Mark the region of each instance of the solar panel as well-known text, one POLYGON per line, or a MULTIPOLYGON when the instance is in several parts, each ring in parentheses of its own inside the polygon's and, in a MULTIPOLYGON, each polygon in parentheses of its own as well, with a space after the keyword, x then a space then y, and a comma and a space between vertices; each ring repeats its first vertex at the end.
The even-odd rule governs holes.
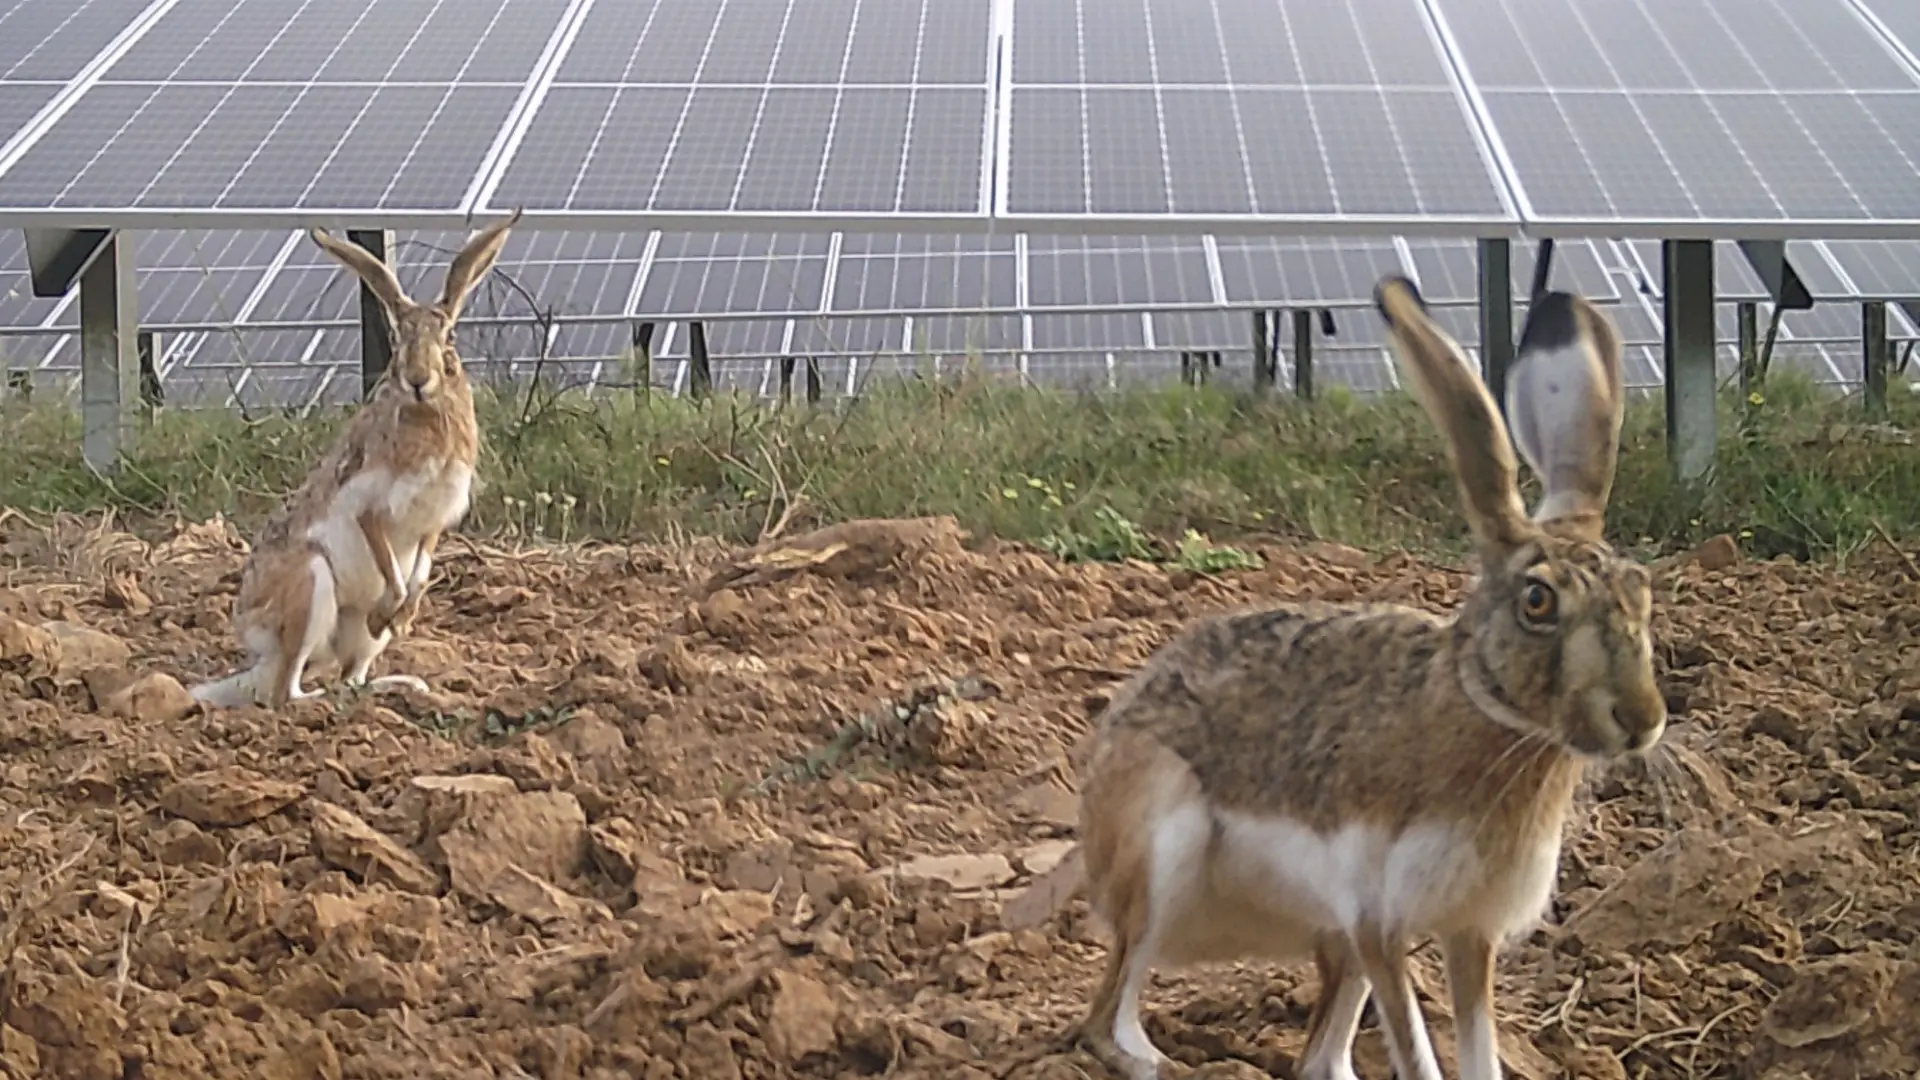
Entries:
POLYGON ((146 7, 151 0, 0 0, 0 155, 5 153, 9 143, 146 7))
POLYGON ((830 237, 817 234, 750 234, 692 233, 663 235, 642 284, 635 316, 646 317, 811 313, 820 311, 826 294, 830 237))
POLYGON ((1509 211, 1417 0, 1142 0, 1119 0, 1092 8, 1077 0, 1014 0, 1010 111, 999 213, 1017 218, 1148 217, 1311 221, 1319 231, 1347 220, 1399 221, 1412 233, 1510 220, 1509 211))
POLYGON ((1051 308, 1102 309, 1152 307, 1217 306, 1222 302, 1216 291, 1205 242, 1199 238, 1167 237, 1029 236, 1027 240, 1026 304, 1037 311, 1051 308))
POLYGON ((294 5, 258 0, 179 0, 144 32, 0 172, 0 206, 61 212, 102 225, 118 210, 174 211, 178 223, 254 217, 266 223, 275 211, 458 211, 559 23, 567 0, 475 0, 433 5, 354 0, 294 5))
POLYGON ((844 236, 838 250, 830 307, 834 313, 963 311, 1017 308, 1019 263, 1014 238, 1003 236, 891 236, 853 233, 844 236))
POLYGON ((1912 183, 1920 153, 1920 81, 1845 0, 1664 0, 1656 4, 1599 4, 1562 0, 1434 0, 1522 189, 1522 217, 1548 230, 1698 236, 1706 225, 1749 238, 1771 235, 1835 236, 1868 224, 1880 236, 1894 226, 1920 233, 1920 186, 1912 183))
POLYGON ((1842 289, 1848 298, 1887 300, 1905 300, 1920 299, 1920 242, 1902 241, 1830 241, 1821 245, 1831 257, 1834 266, 1844 278, 1842 289))
POLYGON ((656 212, 697 217, 739 213, 889 215, 935 219, 980 215, 987 153, 989 5, 919 0, 654 0, 594 6, 505 164, 487 205, 582 214, 656 212))

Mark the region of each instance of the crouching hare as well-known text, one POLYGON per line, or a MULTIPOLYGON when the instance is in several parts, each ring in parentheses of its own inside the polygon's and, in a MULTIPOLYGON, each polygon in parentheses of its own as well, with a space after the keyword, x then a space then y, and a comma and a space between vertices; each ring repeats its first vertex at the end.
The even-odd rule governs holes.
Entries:
MULTIPOLYGON (((358 409, 336 444, 261 530, 243 569, 232 620, 252 663, 237 674, 192 688, 194 698, 221 708, 253 703, 274 707, 324 692, 301 688, 306 672, 336 662, 350 686, 366 684, 372 664, 398 634, 405 634, 419 610, 439 537, 467 513, 479 441, 472 390, 455 346, 455 328, 468 295, 491 268, 520 214, 516 213, 473 236, 452 261, 439 301, 421 305, 408 297, 389 267, 365 250, 314 229, 310 238, 364 281, 384 307, 393 347, 392 362, 367 403, 358 409)), ((416 676, 392 675, 372 680, 374 686, 426 687, 416 676)))
POLYGON ((1613 482, 1624 402, 1618 337, 1601 312, 1579 296, 1548 292, 1532 306, 1509 383, 1508 408, 1520 452, 1544 483, 1544 496, 1530 518, 1517 489, 1517 463, 1496 404, 1408 279, 1390 276, 1374 292, 1406 381, 1442 434, 1477 548, 1477 575, 1451 618, 1395 605, 1306 603, 1206 619, 1171 641, 1118 691, 1099 722, 1083 788, 1080 840, 1090 903, 1115 932, 1108 965, 1077 1034, 1102 1061, 1131 1080, 1151 1080, 1177 1072, 1142 1028, 1139 994, 1150 967, 1249 958, 1315 960, 1322 987, 1297 1073, 1305 1080, 1354 1080, 1351 1044, 1371 993, 1400 1080, 1442 1080, 1405 963, 1411 946, 1431 936, 1442 946, 1464 1080, 1498 1080, 1493 974, 1499 945, 1543 917, 1555 880, 1563 822, 1584 764, 1647 750, 1662 736, 1668 715, 1651 666, 1649 573, 1603 541, 1603 516, 1613 482))

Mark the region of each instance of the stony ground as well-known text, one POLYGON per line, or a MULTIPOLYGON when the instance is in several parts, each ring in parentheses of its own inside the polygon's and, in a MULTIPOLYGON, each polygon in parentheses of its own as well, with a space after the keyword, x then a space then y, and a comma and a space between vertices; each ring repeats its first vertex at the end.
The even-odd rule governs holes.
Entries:
MULTIPOLYGON (((426 676, 433 694, 328 699, 283 710, 192 711, 175 682, 225 673, 238 659, 226 626, 243 545, 218 521, 145 544, 96 521, 35 522, 0 516, 0 1074, 51 1078, 446 1078, 1103 1077, 1093 1060, 1061 1043, 1103 962, 1102 932, 1078 899, 1034 928, 1008 928, 1002 907, 1072 841, 1075 744, 1106 691, 1188 618, 1225 607, 1307 595, 1447 605, 1463 581, 1454 569, 1336 549, 1264 550, 1265 569, 1215 580, 1142 565, 1066 567, 1034 552, 966 541, 944 521, 871 526, 752 561, 696 547, 503 552, 449 542, 422 623, 381 665, 426 676)), ((1845 574, 1711 549, 1661 573, 1659 659, 1675 719, 1663 754, 1591 779, 1578 806, 1551 923, 1504 955, 1500 977, 1505 1054, 1514 1077, 1912 1078, 1920 1057, 1920 567, 1890 549, 1863 555, 1845 574)), ((1249 966, 1162 973, 1148 994, 1148 1029, 1171 1054, 1214 1075, 1290 1077, 1314 990, 1310 971, 1249 966)), ((1441 982, 1423 950, 1426 1008, 1450 1064, 1441 982)), ((1369 1020, 1360 1067, 1370 1080, 1390 1075, 1369 1020)))

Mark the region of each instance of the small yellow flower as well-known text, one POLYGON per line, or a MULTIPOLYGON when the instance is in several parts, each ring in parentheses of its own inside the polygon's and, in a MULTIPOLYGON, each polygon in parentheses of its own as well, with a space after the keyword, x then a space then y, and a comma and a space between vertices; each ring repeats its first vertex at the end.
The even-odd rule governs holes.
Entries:
POLYGON ((1764 395, 1757 391, 1752 391, 1748 396, 1747 400, 1750 405, 1756 407, 1762 406, 1765 402, 1764 395))
POLYGON ((1044 486, 1044 482, 1040 479, 1036 477, 1029 477, 1026 482, 1028 487, 1038 490, 1044 486))
POLYGON ((660 467, 668 467, 671 463, 670 457, 663 455, 655 457, 655 464, 660 467))
POLYGON ((1009 500, 1016 500, 1018 497, 1018 491, 1011 487, 1006 487, 1001 490, 1002 499, 1009 500))

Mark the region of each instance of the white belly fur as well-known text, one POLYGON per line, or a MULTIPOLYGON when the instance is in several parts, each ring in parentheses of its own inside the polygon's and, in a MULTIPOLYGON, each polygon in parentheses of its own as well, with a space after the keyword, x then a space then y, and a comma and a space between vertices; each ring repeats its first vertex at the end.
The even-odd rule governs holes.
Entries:
POLYGON ((1161 818, 1155 829, 1151 905, 1156 926, 1154 953, 1167 963, 1197 963, 1259 957, 1285 961, 1309 956, 1316 934, 1351 931, 1366 922, 1415 939, 1442 929, 1474 926, 1497 942, 1530 928, 1544 915, 1555 882, 1560 844, 1557 830, 1517 862, 1489 867, 1471 842, 1470 824, 1427 822, 1394 834, 1372 825, 1351 825, 1323 834, 1288 819, 1223 813, 1220 843, 1210 849, 1212 814, 1195 801, 1161 818))
POLYGON ((336 495, 326 516, 309 529, 308 537, 324 546, 334 571, 338 598, 344 608, 369 610, 384 592, 386 580, 359 528, 357 518, 366 507, 377 506, 387 515, 389 541, 403 581, 413 566, 422 543, 429 534, 452 527, 463 518, 470 505, 472 469, 460 462, 432 462, 396 475, 379 468, 352 478, 336 495))

